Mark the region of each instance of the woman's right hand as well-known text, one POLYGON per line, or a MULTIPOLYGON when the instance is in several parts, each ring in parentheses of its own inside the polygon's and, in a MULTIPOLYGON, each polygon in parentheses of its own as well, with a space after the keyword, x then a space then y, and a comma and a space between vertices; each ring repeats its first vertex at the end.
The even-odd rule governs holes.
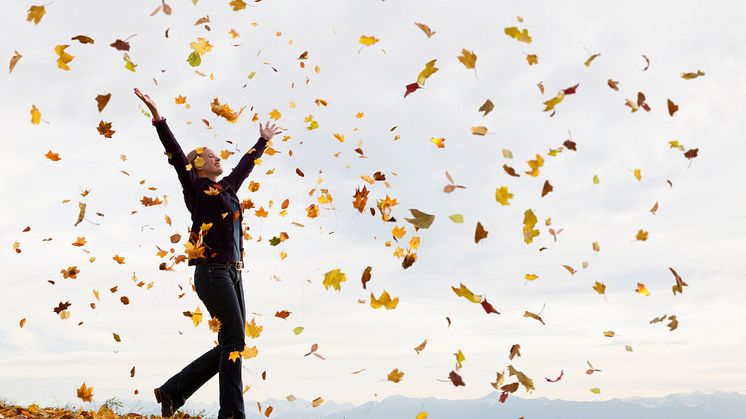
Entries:
POLYGON ((153 115, 154 119, 159 119, 159 115, 155 104, 153 100, 147 95, 142 93, 139 89, 135 87, 134 90, 135 95, 142 100, 149 109, 153 115))

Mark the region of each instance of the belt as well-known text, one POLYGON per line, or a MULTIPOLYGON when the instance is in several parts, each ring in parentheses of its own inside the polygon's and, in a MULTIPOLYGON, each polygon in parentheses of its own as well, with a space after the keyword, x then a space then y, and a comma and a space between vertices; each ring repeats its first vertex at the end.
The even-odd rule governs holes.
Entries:
POLYGON ((243 261, 232 261, 230 262, 201 262, 197 263, 197 265, 208 264, 215 264, 232 268, 238 271, 241 271, 244 267, 243 261))

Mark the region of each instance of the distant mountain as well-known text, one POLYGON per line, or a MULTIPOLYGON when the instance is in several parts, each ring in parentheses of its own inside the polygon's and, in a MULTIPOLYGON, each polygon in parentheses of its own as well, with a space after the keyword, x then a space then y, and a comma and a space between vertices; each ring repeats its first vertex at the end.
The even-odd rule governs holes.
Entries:
MULTIPOLYGON (((582 418, 605 419, 746 419, 746 395, 733 392, 718 392, 707 394, 699 392, 669 395, 661 398, 632 398, 590 402, 578 401, 552 400, 545 398, 527 399, 511 396, 503 403, 498 403, 499 393, 495 392, 478 399, 462 400, 447 400, 432 398, 410 398, 402 396, 391 396, 379 401, 366 402, 358 407, 350 403, 339 404, 329 400, 317 408, 311 407, 311 402, 299 399, 292 401, 271 399, 261 402, 262 408, 273 405, 272 419, 362 419, 373 418, 396 419, 400 418, 414 419, 417 413, 424 410, 430 419, 449 418, 495 419, 524 417, 528 419, 575 419, 582 418)), ((159 414, 159 405, 153 402, 122 401, 123 406, 116 409, 122 412, 136 412, 144 415, 159 414)), ((182 410, 192 414, 202 414, 205 418, 216 417, 219 407, 218 403, 208 404, 188 402, 182 410)), ((246 402, 247 418, 256 419, 266 418, 257 409, 255 402, 246 402)))

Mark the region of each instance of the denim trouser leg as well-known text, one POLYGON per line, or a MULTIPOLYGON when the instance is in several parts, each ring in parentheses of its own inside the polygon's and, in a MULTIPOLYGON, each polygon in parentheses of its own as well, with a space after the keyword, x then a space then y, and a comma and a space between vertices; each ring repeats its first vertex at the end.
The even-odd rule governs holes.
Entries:
POLYGON ((218 334, 218 345, 206 352, 168 380, 162 387, 167 393, 171 394, 176 408, 180 408, 192 394, 217 373, 219 374, 220 408, 218 415, 219 419, 230 417, 237 419, 245 417, 241 371, 241 357, 234 361, 230 360, 229 356, 232 351, 242 351, 245 343, 244 339, 245 309, 241 272, 216 265, 205 264, 197 266, 195 270, 195 286, 198 296, 202 300, 211 316, 218 318, 221 324, 218 334))

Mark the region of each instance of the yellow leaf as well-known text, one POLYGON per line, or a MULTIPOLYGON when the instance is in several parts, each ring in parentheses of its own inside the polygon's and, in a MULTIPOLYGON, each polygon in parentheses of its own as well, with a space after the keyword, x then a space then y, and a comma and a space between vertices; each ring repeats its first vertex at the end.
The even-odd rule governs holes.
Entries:
POLYGON ((467 69, 474 69, 476 64, 477 56, 473 51, 462 49, 462 52, 458 59, 467 69))
POLYGON ((534 237, 538 236, 540 232, 534 228, 538 220, 530 208, 524 212, 523 228, 524 240, 527 244, 532 242, 534 237))
POLYGON ((538 277, 538 275, 534 274, 525 274, 525 279, 528 280, 536 280, 538 277))
POLYGON ((614 337, 615 333, 614 331, 604 331, 603 333, 605 337, 614 337))
POLYGON ((312 407, 317 407, 324 403, 324 399, 322 397, 318 397, 312 401, 312 407))
POLYGON ((273 109, 270 113, 269 115, 271 119, 277 120, 281 117, 281 113, 276 109, 273 109))
POLYGON ((191 319, 193 322, 195 327, 197 327, 202 320, 203 316, 199 306, 198 306, 195 311, 195 312, 191 314, 191 319))
POLYGON ((242 357, 248 359, 255 357, 258 355, 258 350, 256 346, 254 346, 250 348, 246 345, 244 349, 241 353, 242 357))
POLYGON ((422 411, 418 413, 415 419, 427 419, 428 415, 426 411, 422 411))
POLYGON ((483 136, 487 134, 488 130, 487 127, 483 126, 472 126, 471 129, 473 135, 479 135, 483 136))
POLYGON ((496 189, 496 199, 500 204, 504 206, 509 204, 508 200, 513 198, 514 195, 508 191, 508 187, 506 186, 501 186, 500 188, 496 189))
POLYGON ((233 7, 232 8, 233 11, 238 11, 246 8, 247 5, 245 1, 241 0, 233 0, 228 4, 233 7))
POLYGON ((458 369, 462 368, 462 363, 465 359, 465 357, 460 348, 456 354, 453 354, 456 356, 456 360, 457 364, 456 369, 458 369))
POLYGON ((565 94, 563 91, 559 91, 555 97, 544 102, 545 106, 544 112, 548 111, 553 110, 555 106, 561 102, 564 98, 565 94))
POLYGON ((433 59, 426 63, 425 69, 420 72, 417 78, 417 83, 420 85, 424 85, 427 78, 431 75, 438 71, 439 69, 435 67, 435 63, 437 59, 433 59))
POLYGON ((255 318, 252 318, 251 322, 249 323, 247 322, 245 326, 245 333, 247 337, 252 338, 258 338, 263 329, 263 326, 257 325, 255 322, 255 318))
POLYGON ((641 173, 640 169, 634 169, 634 174, 635 178, 639 181, 641 181, 641 173))
POLYGON ((334 133, 333 136, 340 142, 344 142, 345 137, 344 136, 343 134, 338 133, 334 133))
POLYGON ((432 137, 431 140, 438 148, 442 148, 446 147, 444 145, 445 138, 441 137, 432 137))
POLYGON ((527 392, 532 392, 530 391, 535 390, 534 385, 532 380, 523 373, 514 369, 511 364, 508 367, 510 377, 515 375, 521 385, 522 384, 527 392))
POLYGON ((452 286, 451 287, 454 292, 459 296, 465 298, 470 301, 478 304, 482 302, 482 295, 476 295, 471 291, 462 283, 460 283, 460 287, 458 289, 452 286))
POLYGON ((126 53, 125 53, 123 58, 125 62, 125 68, 133 72, 137 71, 135 69, 135 68, 137 65, 138 64, 134 64, 130 59, 129 55, 126 53))
POLYGON ((641 229, 637 232, 636 236, 636 240, 641 241, 646 241, 648 237, 648 232, 641 229))
POLYGON ((361 35, 359 41, 362 44, 366 46, 370 46, 378 42, 380 40, 374 36, 371 36, 361 35))
POLYGON ((231 351, 229 355, 229 360, 233 361, 235 363, 240 357, 240 352, 238 351, 231 351))
POLYGON ((189 46, 199 55, 203 55, 208 52, 211 51, 213 46, 209 42, 209 41, 202 37, 198 37, 196 41, 190 42, 189 46))
POLYGON ((340 291, 340 283, 346 281, 346 275, 339 270, 341 269, 335 269, 325 273, 323 283, 324 287, 328 290, 330 286, 333 286, 335 290, 340 291))
POLYGON ((539 174, 539 167, 543 166, 544 161, 543 157, 539 154, 536 154, 536 159, 534 160, 530 160, 527 162, 531 169, 531 171, 526 171, 525 173, 531 175, 529 176, 537 177, 539 174))
POLYGON ((397 297, 392 300, 389 294, 384 290, 377 300, 372 292, 370 295, 370 306, 375 309, 377 309, 383 306, 388 310, 394 309, 398 305, 399 297, 397 297))
POLYGON ((513 26, 514 27, 508 27, 504 28, 505 34, 521 42, 529 43, 533 40, 529 35, 528 30, 526 29, 519 30, 517 27, 513 26))
POLYGON ((27 21, 33 21, 37 25, 45 14, 45 5, 39 6, 33 5, 28 9, 27 16, 27 21))
POLYGON ((584 66, 589 67, 592 62, 596 58, 602 54, 598 53, 597 54, 593 54, 584 62, 584 66))
POLYGON ((533 65, 538 64, 538 56, 534 54, 528 54, 526 57, 527 61, 529 65, 533 65))
POLYGON ((643 283, 637 283, 637 289, 634 291, 636 292, 646 296, 649 296, 650 294, 646 287, 643 283))
POLYGON ((38 125, 40 122, 41 118, 41 114, 39 110, 36 106, 32 104, 31 115, 31 120, 32 124, 34 124, 38 125))
POLYGON ((590 391, 595 394, 600 394, 601 391, 600 388, 594 387, 596 388, 591 388, 590 391))
POLYGON ((65 70, 69 71, 70 67, 66 64, 73 60, 75 56, 73 56, 64 51, 69 45, 67 44, 55 45, 55 53, 58 55, 57 64, 59 68, 65 70))
POLYGON ((397 383, 401 381, 403 377, 404 373, 403 371, 401 372, 397 369, 392 370, 387 376, 387 380, 390 381, 397 383))

